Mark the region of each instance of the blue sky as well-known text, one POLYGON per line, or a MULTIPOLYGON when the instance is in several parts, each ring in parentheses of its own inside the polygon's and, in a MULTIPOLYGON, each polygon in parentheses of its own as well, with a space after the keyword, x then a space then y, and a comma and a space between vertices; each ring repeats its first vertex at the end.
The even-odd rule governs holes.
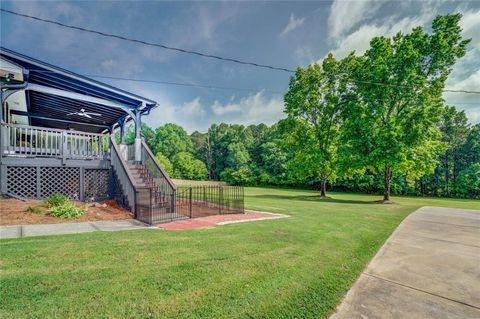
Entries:
MULTIPOLYGON (((1 1, 2 8, 102 31, 203 52, 294 69, 320 60, 332 51, 339 59, 353 50, 363 53, 372 37, 378 35, 390 36, 400 30, 406 32, 418 25, 428 28, 435 15, 458 11, 464 14, 462 25, 465 37, 473 38, 468 53, 455 67, 448 82, 448 88, 476 90, 480 89, 480 2, 418 1, 413 2, 399 1, 394 2, 374 1, 274 2, 149 2, 124 1, 98 2, 49 2, 1 1)), ((271 124, 283 117, 283 97, 281 93, 287 88, 290 74, 284 72, 261 69, 174 52, 66 29, 1 13, 1 45, 19 52, 82 74, 101 75, 240 88, 236 90, 218 90, 100 79, 105 82, 158 101, 162 105, 145 120, 152 126, 173 122, 181 125, 190 132, 196 130, 205 131, 211 123, 222 122, 248 124, 264 123, 271 124)), ((449 93, 444 96, 447 101, 466 111, 471 123, 480 123, 480 99, 478 95, 449 93)))

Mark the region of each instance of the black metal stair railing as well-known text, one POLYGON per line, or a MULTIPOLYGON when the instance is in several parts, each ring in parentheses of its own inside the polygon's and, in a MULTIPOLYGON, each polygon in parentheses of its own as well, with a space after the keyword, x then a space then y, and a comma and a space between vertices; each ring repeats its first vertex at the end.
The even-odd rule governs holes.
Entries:
POLYGON ((142 141, 141 154, 141 163, 136 164, 139 172, 144 184, 142 187, 138 187, 136 191, 136 203, 137 219, 150 224, 154 224, 164 222, 175 220, 184 217, 176 213, 176 187, 144 141, 142 141))

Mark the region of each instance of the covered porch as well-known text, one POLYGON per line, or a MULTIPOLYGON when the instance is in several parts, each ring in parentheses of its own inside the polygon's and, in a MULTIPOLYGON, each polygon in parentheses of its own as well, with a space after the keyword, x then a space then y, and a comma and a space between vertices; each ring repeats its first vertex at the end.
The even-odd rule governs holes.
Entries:
POLYGON ((1 108, 0 106, 0 194, 23 198, 44 198, 58 192, 76 200, 86 201, 107 198, 113 198, 141 218, 154 206, 172 214, 174 213, 175 187, 158 163, 142 139, 140 133, 142 117, 147 115, 158 105, 155 101, 127 92, 1 47, 0 52, 1 108), (135 127, 135 141, 130 145, 125 145, 125 126, 131 122, 135 127))
POLYGON ((10 157, 56 159, 62 160, 62 164, 67 164, 68 160, 109 160, 109 137, 117 128, 120 132, 120 147, 126 158, 127 153, 124 139, 125 125, 131 121, 135 126, 134 160, 141 161, 141 142, 140 129, 142 116, 146 115, 157 106, 156 102, 113 87, 1 47, 0 52, 1 105, 0 112, 1 137, 0 142, 0 159, 8 162, 10 157))

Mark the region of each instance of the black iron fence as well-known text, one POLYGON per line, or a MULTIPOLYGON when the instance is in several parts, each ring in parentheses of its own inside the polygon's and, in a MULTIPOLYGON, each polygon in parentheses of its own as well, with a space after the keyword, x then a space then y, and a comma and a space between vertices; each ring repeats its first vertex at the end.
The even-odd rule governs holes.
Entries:
POLYGON ((176 220, 216 215, 244 213, 244 191, 243 187, 237 186, 182 186, 177 188, 173 194, 167 194, 158 192, 152 187, 137 188, 135 197, 136 209, 136 218, 149 224, 157 224, 176 220))
POLYGON ((176 209, 179 214, 191 218, 215 215, 240 213, 244 213, 244 191, 243 187, 237 186, 215 186, 202 185, 198 186, 180 186, 177 188, 176 205, 176 209))
POLYGON ((168 194, 159 192, 157 187, 137 187, 135 191, 135 196, 136 210, 135 208, 136 219, 152 225, 153 224, 162 223, 187 218, 179 213, 175 208, 175 192, 168 194))

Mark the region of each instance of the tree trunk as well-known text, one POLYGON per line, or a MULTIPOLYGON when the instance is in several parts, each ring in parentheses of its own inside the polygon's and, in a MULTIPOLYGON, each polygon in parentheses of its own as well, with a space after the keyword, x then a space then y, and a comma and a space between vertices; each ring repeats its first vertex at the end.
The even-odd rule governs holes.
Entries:
POLYGON ((384 194, 383 201, 385 202, 390 201, 390 186, 392 171, 390 167, 385 166, 384 171, 384 194))
POLYGON ((326 196, 326 182, 327 182, 326 178, 322 178, 321 180, 320 187, 320 196, 321 198, 325 198, 326 196))

